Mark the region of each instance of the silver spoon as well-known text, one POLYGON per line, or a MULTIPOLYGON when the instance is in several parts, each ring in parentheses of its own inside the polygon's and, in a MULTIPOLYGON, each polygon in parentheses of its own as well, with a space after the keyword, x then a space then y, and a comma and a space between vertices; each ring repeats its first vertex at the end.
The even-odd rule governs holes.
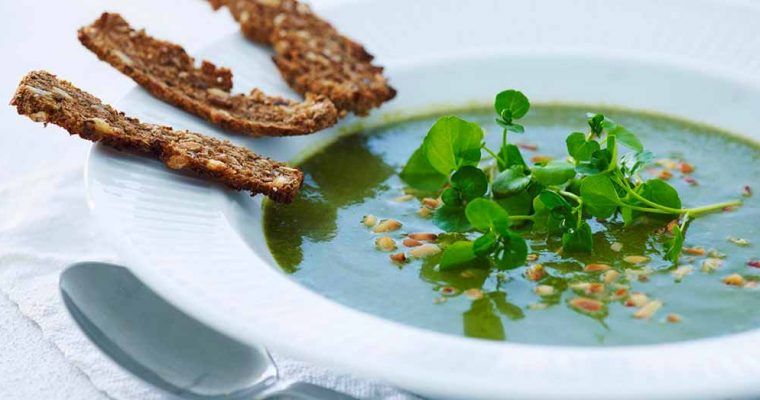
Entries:
POLYGON ((60 287, 66 307, 83 332, 109 357, 139 378, 159 388, 185 398, 199 400, 224 399, 288 399, 321 400, 327 399, 350 400, 355 398, 335 391, 306 382, 284 382, 279 380, 277 368, 266 349, 245 345, 214 330, 191 318, 153 292, 125 267, 105 263, 85 262, 71 265, 61 274, 60 287))

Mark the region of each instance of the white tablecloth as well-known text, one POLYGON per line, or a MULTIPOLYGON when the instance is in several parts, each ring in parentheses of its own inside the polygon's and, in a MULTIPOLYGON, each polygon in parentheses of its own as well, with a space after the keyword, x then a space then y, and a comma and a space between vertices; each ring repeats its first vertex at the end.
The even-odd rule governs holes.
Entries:
MULTIPOLYGON (((84 197, 83 166, 89 143, 71 137, 55 126, 46 128, 16 115, 15 108, 0 107, 0 256, 0 399, 154 399, 168 396, 136 380, 98 352, 77 329, 65 310, 58 292, 58 274, 70 263, 83 260, 105 260, 119 262, 111 246, 103 242, 89 216, 84 197)), ((111 103, 116 101, 134 84, 81 46, 76 39, 76 28, 92 21, 104 10, 121 12, 134 26, 147 27, 150 33, 182 44, 191 51, 237 28, 227 12, 212 13, 205 0, 76 0, 4 1, 0 2, 0 59, 0 93, 9 100, 21 76, 31 69, 46 69, 111 103)), ((388 386, 359 379, 275 355, 284 377, 311 381, 340 389, 363 398, 405 399, 410 397, 388 386)))

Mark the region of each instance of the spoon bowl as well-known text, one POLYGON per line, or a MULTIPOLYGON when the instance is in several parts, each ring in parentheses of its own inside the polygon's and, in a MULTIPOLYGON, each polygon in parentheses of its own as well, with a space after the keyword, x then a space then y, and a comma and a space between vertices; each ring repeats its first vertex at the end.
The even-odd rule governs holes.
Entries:
POLYGON ((304 382, 282 383, 278 378, 277 368, 266 348, 248 346, 224 335, 191 318, 157 295, 124 267, 107 263, 83 262, 69 266, 60 276, 60 290, 67 309, 80 328, 97 347, 122 367, 139 378, 161 389, 184 398, 204 400, 216 399, 271 398, 321 399, 353 399, 347 395, 304 382))

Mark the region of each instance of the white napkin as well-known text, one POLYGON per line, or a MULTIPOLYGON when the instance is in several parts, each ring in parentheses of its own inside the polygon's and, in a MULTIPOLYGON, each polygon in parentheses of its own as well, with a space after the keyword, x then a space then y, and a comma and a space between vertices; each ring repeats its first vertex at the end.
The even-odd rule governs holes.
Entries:
MULTIPOLYGON (((63 132, 50 132, 61 128, 48 127, 45 139, 50 148, 38 149, 48 155, 47 162, 29 162, 30 171, 17 179, 0 181, 0 292, 17 305, 21 312, 37 324, 46 338, 107 397, 115 399, 158 399, 171 397, 134 378, 97 350, 79 330, 68 314, 59 294, 58 279, 60 272, 70 263, 86 260, 98 260, 119 263, 112 246, 105 242, 91 218, 86 204, 83 180, 84 148, 56 158, 55 144, 59 139, 50 140, 55 135, 63 139, 63 132)), ((283 378, 307 381, 337 389, 361 398, 374 399, 410 399, 414 397, 386 385, 358 379, 347 374, 339 374, 302 362, 274 355, 283 378)), ((18 157, 26 163, 34 158, 30 157, 18 157)), ((4 144, 13 145, 7 139, 4 144)))

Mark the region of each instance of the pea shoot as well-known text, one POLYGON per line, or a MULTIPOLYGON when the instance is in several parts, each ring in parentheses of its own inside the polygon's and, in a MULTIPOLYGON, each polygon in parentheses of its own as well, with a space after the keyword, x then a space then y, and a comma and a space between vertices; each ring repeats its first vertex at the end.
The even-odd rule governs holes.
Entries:
POLYGON ((454 116, 441 117, 430 129, 420 147, 413 154, 399 175, 414 190, 440 195, 443 205, 434 211, 433 221, 442 231, 460 233, 460 239, 446 246, 440 260, 440 270, 450 270, 485 263, 500 270, 513 269, 525 264, 529 248, 521 233, 528 229, 561 238, 563 251, 569 253, 593 253, 592 218, 602 221, 620 221, 628 226, 642 219, 680 222, 672 224, 672 238, 666 246, 665 258, 677 265, 689 221, 704 214, 740 205, 742 201, 736 200, 692 208, 684 208, 677 190, 663 180, 642 178, 640 171, 654 160, 654 155, 645 149, 637 135, 603 114, 587 113, 588 132, 571 132, 566 138, 567 158, 560 160, 543 161, 529 167, 519 147, 509 142, 509 134, 525 134, 526 128, 518 122, 530 112, 530 100, 519 90, 506 90, 497 94, 494 103, 496 122, 502 129, 502 139, 498 151, 485 145, 483 129, 479 125, 454 116))

